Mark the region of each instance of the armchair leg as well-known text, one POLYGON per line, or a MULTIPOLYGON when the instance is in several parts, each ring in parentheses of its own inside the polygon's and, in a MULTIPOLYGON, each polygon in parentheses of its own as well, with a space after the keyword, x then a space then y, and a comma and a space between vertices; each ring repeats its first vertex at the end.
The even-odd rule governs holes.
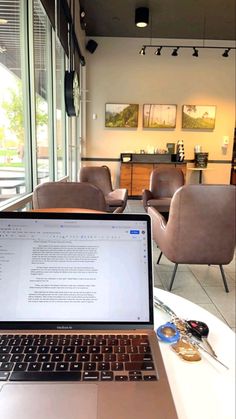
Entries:
POLYGON ((163 253, 161 252, 160 252, 157 262, 158 265, 159 263, 163 253))
POLYGON ((174 271, 173 271, 170 284, 169 289, 169 291, 171 291, 175 277, 178 266, 178 263, 176 263, 174 267, 174 271))
POLYGON ((225 289, 225 290, 228 294, 229 290, 228 285, 226 279, 223 267, 222 265, 219 265, 223 281, 225 289))

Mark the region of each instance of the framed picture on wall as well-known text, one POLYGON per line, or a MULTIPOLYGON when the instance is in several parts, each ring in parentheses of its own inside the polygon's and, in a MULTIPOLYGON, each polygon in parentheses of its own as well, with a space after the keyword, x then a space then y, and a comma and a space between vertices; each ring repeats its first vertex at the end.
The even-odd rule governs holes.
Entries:
POLYGON ((194 105, 183 105, 182 112, 182 128, 185 129, 213 129, 215 128, 216 106, 194 105))
POLYGON ((176 126, 176 119, 177 105, 170 105, 148 104, 144 104, 143 107, 143 128, 150 128, 163 129, 168 128, 166 129, 175 128, 176 126))
POLYGON ((139 105, 137 104, 112 104, 109 103, 105 104, 105 127, 112 128, 137 128, 138 126, 138 117, 139 105))

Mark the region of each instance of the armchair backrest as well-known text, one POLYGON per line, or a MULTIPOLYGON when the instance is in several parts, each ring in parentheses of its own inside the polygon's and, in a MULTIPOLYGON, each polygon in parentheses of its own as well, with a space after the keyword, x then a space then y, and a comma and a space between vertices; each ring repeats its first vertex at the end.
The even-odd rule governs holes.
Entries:
POLYGON ((168 222, 166 226, 165 243, 165 254, 171 260, 180 263, 192 263, 227 264, 232 260, 235 246, 235 208, 236 188, 232 185, 186 185, 177 190, 173 197, 171 202, 168 222))
POLYGON ((110 170, 107 166, 85 166, 87 167, 82 167, 80 170, 80 182, 88 182, 100 188, 105 196, 113 190, 111 179, 111 175, 110 170))
POLYGON ((152 192, 153 198, 159 199, 160 198, 171 198, 174 194, 177 189, 184 185, 184 175, 181 169, 176 168, 172 168, 160 169, 157 168, 152 171, 150 178, 150 191, 152 192))
POLYGON ((61 208, 65 207, 72 208, 85 208, 97 210, 102 211, 106 211, 106 204, 104 196, 101 190, 95 186, 89 183, 71 182, 46 182, 41 184, 36 187, 33 193, 33 209, 46 208, 61 208))

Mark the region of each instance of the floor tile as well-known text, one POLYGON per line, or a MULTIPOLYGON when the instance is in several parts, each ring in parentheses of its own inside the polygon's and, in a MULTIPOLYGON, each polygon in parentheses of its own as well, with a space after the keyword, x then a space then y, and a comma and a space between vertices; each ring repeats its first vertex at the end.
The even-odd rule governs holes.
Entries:
MULTIPOLYGON (((197 304, 202 303, 208 303, 209 299, 203 288, 200 285, 193 275, 189 272, 182 271, 177 271, 173 286, 171 291, 175 294, 183 297, 197 304)), ((163 285, 165 289, 168 289, 170 284, 171 276, 168 272, 159 271, 159 276, 163 285)))
MULTIPOLYGON (((221 272, 219 266, 215 265, 207 266, 209 265, 189 265, 189 268, 193 273, 196 277, 203 287, 216 286, 222 287, 224 288, 223 280, 221 274, 221 272)), ((234 281, 229 273, 225 271, 226 280, 228 284, 229 287, 235 287, 235 281, 234 281)))
POLYGON ((128 200, 127 205, 124 212, 127 213, 127 212, 130 213, 134 212, 137 213, 144 213, 146 212, 142 204, 141 200, 128 200))
POLYGON ((230 326, 231 327, 235 327, 236 325, 235 314, 236 316, 235 309, 235 290, 231 291, 227 293, 223 290, 222 290, 218 287, 205 287, 205 290, 211 301, 214 303, 218 310, 222 315, 230 326))
POLYGON ((154 286, 157 287, 163 287, 163 285, 156 269, 154 265, 153 270, 154 286))
POLYGON ((225 271, 232 272, 232 273, 234 272, 235 274, 236 266, 236 257, 234 257, 232 261, 231 260, 230 264, 224 266, 225 271))
POLYGON ((235 284, 236 282, 236 276, 235 272, 226 272, 227 278, 229 276, 232 280, 232 282, 233 280, 235 284))

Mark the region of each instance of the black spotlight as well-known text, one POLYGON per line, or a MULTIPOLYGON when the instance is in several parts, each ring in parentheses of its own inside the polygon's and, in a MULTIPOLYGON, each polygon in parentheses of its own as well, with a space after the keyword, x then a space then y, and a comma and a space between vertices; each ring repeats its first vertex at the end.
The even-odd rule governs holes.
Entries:
POLYGON ((155 52, 155 55, 160 56, 161 54, 162 46, 160 48, 159 46, 155 52))
POLYGON ((174 49, 171 55, 174 56, 178 56, 178 53, 179 47, 178 47, 174 48, 174 49))
POLYGON ((198 50, 194 47, 193 46, 193 51, 194 51, 192 55, 192 56, 197 57, 198 57, 198 50))
POLYGON ((140 55, 145 55, 146 53, 146 48, 144 45, 139 52, 140 55))
POLYGON ((146 7, 140 7, 135 10, 135 25, 139 27, 145 27, 148 25, 149 21, 149 9, 146 7))
POLYGON ((90 53, 94 53, 98 45, 96 41, 92 40, 89 40, 87 43, 86 48, 90 53))
POLYGON ((81 9, 80 12, 80 24, 82 29, 85 30, 86 26, 85 17, 85 13, 84 9, 81 9))
POLYGON ((225 49, 224 53, 221 55, 224 57, 228 57, 229 55, 230 48, 226 48, 228 49, 225 49))

